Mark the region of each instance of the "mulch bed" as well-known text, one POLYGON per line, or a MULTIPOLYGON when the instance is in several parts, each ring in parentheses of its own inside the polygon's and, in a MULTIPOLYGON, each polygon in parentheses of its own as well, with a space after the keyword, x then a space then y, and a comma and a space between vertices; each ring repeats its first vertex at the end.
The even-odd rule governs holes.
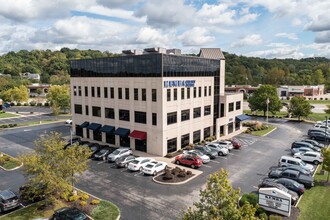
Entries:
POLYGON ((174 167, 176 168, 165 170, 165 173, 156 177, 155 180, 160 182, 167 183, 177 183, 182 182, 194 176, 195 174, 194 175, 191 171, 187 171, 178 167, 174 167), (172 178, 166 178, 170 176, 172 178))
POLYGON ((182 182, 194 176, 195 176, 195 174, 189 175, 188 175, 185 177, 183 177, 173 176, 173 179, 168 180, 164 180, 164 178, 163 180, 164 174, 158 176, 154 179, 160 182, 169 183, 177 183, 182 182))

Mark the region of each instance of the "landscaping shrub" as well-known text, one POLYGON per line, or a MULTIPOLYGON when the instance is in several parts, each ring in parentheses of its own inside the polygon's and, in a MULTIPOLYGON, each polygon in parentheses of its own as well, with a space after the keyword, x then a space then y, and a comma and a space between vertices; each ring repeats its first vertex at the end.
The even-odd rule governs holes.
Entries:
POLYGON ((84 193, 83 193, 80 198, 81 200, 85 201, 89 199, 89 195, 84 193))
POLYGON ((10 103, 11 106, 15 106, 15 103, 13 102, 10 103))
POLYGON ((75 196, 70 196, 69 199, 70 202, 76 201, 80 198, 79 197, 78 195, 73 195, 75 196))
POLYGON ((282 220, 282 217, 277 215, 270 215, 268 219, 271 220, 282 220))
POLYGON ((82 201, 78 204, 80 204, 80 206, 86 206, 87 204, 87 202, 86 201, 82 201))
POLYGON ((47 102, 43 105, 47 107, 49 106, 49 103, 47 102))
POLYGON ((172 168, 171 174, 174 175, 178 175, 182 170, 178 167, 176 166, 173 170, 172 168))
POLYGON ((91 201, 90 204, 93 205, 98 205, 100 202, 100 200, 97 200, 95 199, 91 201))
POLYGON ((246 193, 248 194, 244 194, 241 198, 239 202, 240 205, 242 206, 247 203, 251 203, 250 204, 255 206, 258 202, 258 195, 254 193, 246 193))
POLYGON ((173 179, 173 176, 170 170, 166 170, 165 173, 164 177, 163 175, 163 180, 169 180, 173 179))
POLYGON ((37 103, 37 106, 42 106, 42 103, 37 103))
POLYGON ((182 172, 179 172, 177 176, 180 177, 184 178, 185 176, 186 178, 186 173, 184 171, 180 171, 182 172))
POLYGON ((67 191, 63 192, 60 196, 60 198, 66 200, 64 201, 69 201, 69 196, 70 198, 71 192, 70 191, 67 191))
POLYGON ((28 103, 24 103, 24 106, 29 106, 29 104, 28 103))
POLYGON ((260 219, 263 220, 268 220, 268 215, 265 213, 261 213, 259 216, 260 219))
POLYGON ((186 174, 189 175, 187 176, 192 175, 192 171, 187 171, 186 174))
POLYGON ((8 128, 8 125, 2 125, 2 128, 8 128))
POLYGON ((35 101, 31 101, 30 104, 31 106, 35 106, 36 104, 36 102, 35 101))
POLYGON ((18 101, 17 106, 21 106, 23 105, 19 102, 18 101))

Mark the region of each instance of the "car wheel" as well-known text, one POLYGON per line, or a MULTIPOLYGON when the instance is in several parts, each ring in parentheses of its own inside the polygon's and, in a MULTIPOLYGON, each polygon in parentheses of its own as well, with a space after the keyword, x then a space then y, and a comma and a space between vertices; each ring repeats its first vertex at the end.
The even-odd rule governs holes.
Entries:
POLYGON ((155 172, 154 170, 153 176, 156 176, 157 174, 156 170, 155 172))
POLYGON ((139 169, 142 173, 143 168, 144 167, 140 167, 139 169))
POLYGON ((314 163, 314 165, 318 165, 319 163, 320 162, 316 160, 312 163, 314 163))
POLYGON ((125 168, 129 167, 128 166, 127 162, 125 165, 125 168))
POLYGON ((219 156, 223 156, 223 152, 220 151, 218 154, 219 156))
POLYGON ((315 140, 315 137, 312 136, 311 139, 314 140, 315 140))
POLYGON ((191 168, 195 169, 195 165, 193 164, 191 164, 191 168))
POLYGON ((178 160, 174 162, 177 164, 180 165, 180 161, 178 160))

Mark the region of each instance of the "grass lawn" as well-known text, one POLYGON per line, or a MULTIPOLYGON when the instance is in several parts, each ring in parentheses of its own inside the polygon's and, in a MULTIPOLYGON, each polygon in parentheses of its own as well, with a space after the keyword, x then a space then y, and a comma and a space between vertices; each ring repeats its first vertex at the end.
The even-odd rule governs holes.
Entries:
POLYGON ((262 136, 275 129, 276 129, 276 127, 271 125, 269 125, 267 129, 258 131, 252 131, 251 134, 257 136, 262 136))
POLYGON ((91 213, 91 217, 95 220, 101 220, 106 219, 113 220, 117 219, 120 213, 119 208, 115 205, 107 201, 101 201, 99 205, 95 208, 93 210, 91 213))
POLYGON ((4 168, 9 170, 10 169, 16 168, 17 167, 21 165, 21 163, 16 159, 5 154, 1 157, 0 158, 0 165, 4 168))
POLYGON ((44 206, 44 201, 39 202, 30 206, 26 208, 23 208, 13 213, 8 214, 7 216, 1 217, 0 216, 0 220, 30 220, 38 218, 48 218, 52 216, 55 210, 60 209, 58 208, 66 207, 66 205, 60 201, 58 200, 56 200, 55 205, 52 209, 46 211, 44 210, 39 210, 39 209, 43 204, 44 206))
POLYGON ((8 113, 0 113, 0 118, 5 118, 16 117, 17 115, 16 114, 8 113))
MULTIPOLYGON (((268 115, 270 117, 275 116, 282 117, 286 117, 288 113, 285 111, 280 111, 282 112, 277 112, 276 114, 272 114, 270 111, 268 115)), ((260 116, 264 116, 264 115, 263 111, 257 111, 255 112, 256 114, 254 115, 260 116)), ((251 110, 243 110, 244 115, 245 114, 249 114, 250 115, 252 114, 251 110)))
POLYGON ((321 181, 326 181, 327 177, 327 173, 325 171, 325 175, 321 175, 319 174, 321 166, 320 165, 314 178, 316 183, 315 186, 305 192, 298 206, 300 210, 300 214, 299 215, 298 220, 310 220, 314 219, 321 220, 328 220, 330 216, 330 203, 329 199, 330 193, 330 184, 327 186, 321 185, 323 184, 319 182, 321 181))
POLYGON ((329 114, 323 113, 314 113, 310 114, 307 118, 308 120, 315 121, 321 121, 325 120, 325 117, 328 116, 329 116, 329 114))

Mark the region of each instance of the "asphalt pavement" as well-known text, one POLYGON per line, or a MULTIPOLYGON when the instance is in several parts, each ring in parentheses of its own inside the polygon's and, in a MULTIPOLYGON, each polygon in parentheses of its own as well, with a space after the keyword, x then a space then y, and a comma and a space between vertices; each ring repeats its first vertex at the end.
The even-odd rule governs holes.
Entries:
MULTIPOLYGON (((258 137, 247 134, 241 134, 235 137, 244 145, 241 150, 232 150, 227 157, 219 157, 198 169, 204 172, 196 178, 185 184, 173 186, 156 184, 152 181, 152 177, 143 175, 139 172, 135 173, 130 172, 125 169, 117 169, 111 164, 101 161, 91 161, 89 170, 79 177, 80 181, 78 182, 77 187, 99 197, 110 201, 118 205, 121 211, 121 219, 177 219, 183 210, 199 199, 199 191, 205 184, 209 174, 216 172, 221 168, 225 168, 228 171, 230 179, 234 188, 241 187, 241 193, 255 191, 261 180, 266 177, 269 167, 276 165, 280 156, 290 154, 290 146, 293 141, 298 140, 305 137, 306 132, 311 125, 303 122, 292 122, 282 119, 275 119, 271 118, 268 123, 276 125, 278 129, 263 137, 258 137)), ((34 147, 33 141, 41 134, 54 130, 60 132, 65 136, 69 135, 69 128, 60 123, 7 130, 0 134, 0 142, 3 147, 3 151, 14 156, 19 153, 31 151, 34 147)), ((25 182, 19 170, 10 172, 0 172, 1 178, 5 180, 0 182, 0 189, 12 188, 14 190, 25 182)), ((168 166, 175 166, 173 163, 168 166)))

